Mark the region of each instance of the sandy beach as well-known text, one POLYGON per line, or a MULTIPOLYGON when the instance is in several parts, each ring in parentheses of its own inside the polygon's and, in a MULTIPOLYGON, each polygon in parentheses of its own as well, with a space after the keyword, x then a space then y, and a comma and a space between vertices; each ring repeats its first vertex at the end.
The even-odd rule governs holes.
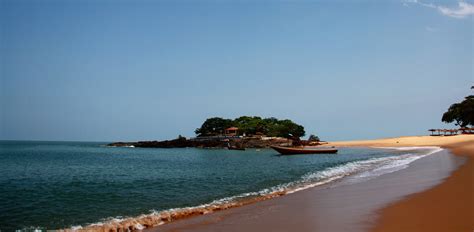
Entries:
POLYGON ((431 137, 427 136, 415 137, 407 137, 355 142, 342 142, 332 143, 333 145, 346 146, 428 146, 435 145, 447 148, 452 151, 455 155, 468 157, 467 162, 457 170, 441 184, 429 190, 411 196, 387 207, 380 211, 381 216, 374 231, 468 231, 474 230, 474 148, 474 136, 470 135, 457 135, 459 136, 441 137, 431 137))
POLYGON ((335 142, 328 144, 333 146, 396 147, 440 146, 447 149, 411 163, 408 168, 359 183, 351 183, 351 178, 332 184, 312 188, 280 197, 210 214, 177 221, 151 229, 155 231, 260 231, 264 230, 279 231, 440 231, 470 231, 474 230, 473 197, 474 169, 473 165, 474 135, 460 135, 448 137, 434 137, 426 136, 406 137, 361 141, 335 142))
POLYGON ((379 211, 381 215, 373 231, 474 231, 474 135, 458 135, 456 136, 420 136, 393 138, 375 140, 340 142, 334 142, 330 145, 339 146, 366 146, 379 147, 414 146, 440 146, 448 149, 455 155, 467 157, 467 161, 448 178, 442 183, 429 190, 412 195, 385 208, 379 211))

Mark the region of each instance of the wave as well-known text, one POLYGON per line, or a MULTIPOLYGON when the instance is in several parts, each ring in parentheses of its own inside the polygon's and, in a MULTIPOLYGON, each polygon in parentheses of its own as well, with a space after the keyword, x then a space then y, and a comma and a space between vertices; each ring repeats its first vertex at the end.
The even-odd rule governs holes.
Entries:
POLYGON ((101 231, 134 230, 141 230, 161 225, 176 220, 193 216, 200 215, 236 207, 293 193, 306 189, 330 183, 348 176, 352 176, 353 181, 361 181, 397 171, 407 168, 414 161, 442 150, 444 150, 438 147, 396 147, 387 149, 394 149, 402 151, 423 150, 427 152, 407 153, 405 154, 350 162, 324 170, 306 174, 300 179, 296 181, 268 188, 255 192, 246 193, 213 201, 209 203, 193 207, 177 208, 160 211, 155 211, 135 217, 118 217, 105 219, 103 222, 96 223, 85 226, 75 226, 60 231, 101 231))
POLYGON ((386 147, 382 149, 390 149, 402 151, 425 151, 425 153, 419 153, 415 154, 409 153, 392 157, 387 157, 386 159, 380 160, 370 169, 363 172, 358 173, 354 175, 351 182, 358 182, 370 179, 386 174, 391 173, 407 168, 409 164, 419 159, 438 152, 442 151, 443 149, 439 147, 386 147))

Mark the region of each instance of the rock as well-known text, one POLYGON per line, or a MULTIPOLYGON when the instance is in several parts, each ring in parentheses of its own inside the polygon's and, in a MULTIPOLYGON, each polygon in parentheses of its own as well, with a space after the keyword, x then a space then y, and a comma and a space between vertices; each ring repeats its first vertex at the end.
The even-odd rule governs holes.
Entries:
POLYGON ((187 147, 210 148, 226 148, 229 144, 236 147, 243 148, 267 148, 273 145, 278 145, 291 143, 291 141, 283 138, 265 139, 251 137, 237 138, 231 138, 225 139, 219 138, 211 139, 213 138, 206 139, 196 140, 198 139, 189 140, 183 137, 179 137, 179 138, 171 140, 157 141, 150 141, 128 142, 117 142, 109 144, 107 146, 120 147, 131 147, 154 148, 183 148, 187 147))

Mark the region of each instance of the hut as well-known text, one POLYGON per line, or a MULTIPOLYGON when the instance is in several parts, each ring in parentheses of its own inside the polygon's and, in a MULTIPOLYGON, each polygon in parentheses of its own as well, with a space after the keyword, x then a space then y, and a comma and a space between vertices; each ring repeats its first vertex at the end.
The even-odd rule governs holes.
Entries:
POLYGON ((225 135, 228 136, 236 136, 239 128, 235 127, 231 127, 226 129, 225 130, 225 135))
POLYGON ((427 130, 431 132, 431 136, 437 136, 440 134, 434 134, 434 132, 438 130, 435 129, 428 129, 430 130, 427 130))
POLYGON ((474 134, 474 128, 464 127, 461 128, 457 131, 459 131, 463 134, 474 134))
POLYGON ((462 127, 463 128, 455 129, 430 129, 427 131, 431 132, 430 136, 452 136, 460 134, 458 133, 465 134, 474 134, 474 128, 462 127))
POLYGON ((457 135, 458 130, 456 129, 449 129, 447 130, 450 136, 455 135, 457 135))

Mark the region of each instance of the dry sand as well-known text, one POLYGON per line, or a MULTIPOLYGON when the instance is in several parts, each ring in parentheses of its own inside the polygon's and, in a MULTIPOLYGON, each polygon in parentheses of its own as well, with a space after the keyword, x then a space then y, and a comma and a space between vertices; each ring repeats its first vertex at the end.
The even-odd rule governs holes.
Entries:
POLYGON ((474 135, 458 135, 454 136, 409 136, 392 138, 388 138, 371 140, 349 141, 332 142, 328 143, 328 146, 352 146, 375 147, 391 147, 404 146, 402 147, 411 146, 438 146, 445 147, 449 148, 454 147, 462 143, 474 143, 474 135))

